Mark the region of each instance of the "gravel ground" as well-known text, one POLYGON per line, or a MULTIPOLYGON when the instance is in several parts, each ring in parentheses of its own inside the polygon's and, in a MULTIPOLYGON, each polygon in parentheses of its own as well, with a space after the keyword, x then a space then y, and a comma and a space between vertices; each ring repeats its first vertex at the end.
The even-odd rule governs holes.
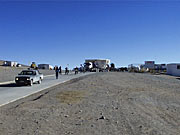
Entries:
MULTIPOLYGON (((23 69, 27 69, 28 68, 18 67, 19 68, 15 67, 10 67, 0 66, 0 82, 13 81, 16 75, 18 75, 18 73, 20 73, 23 69)), ((45 75, 49 75, 54 74, 54 70, 41 70, 39 71, 45 75)))
POLYGON ((176 78, 164 75, 160 76, 155 76, 147 74, 121 73, 113 73, 109 72, 107 73, 98 73, 72 80, 63 84, 58 85, 28 97, 1 107, 0 110, 0 134, 5 135, 61 135, 69 134, 78 135, 180 135, 180 80, 176 79, 176 78))

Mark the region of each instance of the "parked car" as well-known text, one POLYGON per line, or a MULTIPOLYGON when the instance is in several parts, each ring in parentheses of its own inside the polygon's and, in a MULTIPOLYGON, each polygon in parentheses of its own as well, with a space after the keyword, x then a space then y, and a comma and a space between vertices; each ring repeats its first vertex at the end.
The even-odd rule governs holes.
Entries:
POLYGON ((34 82, 35 84, 36 82, 39 84, 41 84, 41 83, 43 79, 43 74, 41 74, 38 70, 34 70, 30 69, 28 70, 24 70, 19 74, 17 74, 19 75, 15 77, 15 81, 17 85, 28 85, 32 86, 34 82))

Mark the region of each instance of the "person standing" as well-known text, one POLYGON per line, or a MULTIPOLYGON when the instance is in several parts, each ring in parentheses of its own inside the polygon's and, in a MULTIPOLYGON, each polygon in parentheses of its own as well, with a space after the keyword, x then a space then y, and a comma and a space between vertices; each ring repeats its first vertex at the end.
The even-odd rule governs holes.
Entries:
POLYGON ((75 74, 78 74, 78 67, 76 67, 75 70, 75 74))
POLYGON ((60 65, 59 70, 59 74, 62 74, 62 70, 60 65))
POLYGON ((67 66, 65 69, 65 75, 68 75, 68 71, 69 73, 67 66))
POLYGON ((59 70, 57 65, 55 68, 56 78, 57 80, 58 78, 59 70))

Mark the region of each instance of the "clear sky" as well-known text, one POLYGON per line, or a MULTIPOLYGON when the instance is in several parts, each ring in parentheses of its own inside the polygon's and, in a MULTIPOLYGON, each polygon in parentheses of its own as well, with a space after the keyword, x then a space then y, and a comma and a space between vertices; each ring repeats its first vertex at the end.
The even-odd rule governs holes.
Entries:
POLYGON ((30 1, 26 2, 21 1, 17 2, 7 2, 0 0, 0 59, 17 61, 21 63, 28 64, 33 61, 37 63, 48 63, 54 65, 60 65, 65 67, 68 63, 70 67, 78 66, 88 58, 105 58, 109 59, 118 67, 127 65, 133 63, 142 63, 146 60, 154 60, 158 63, 165 63, 180 62, 180 1, 143 1, 101 1, 75 1, 34 2, 30 1))

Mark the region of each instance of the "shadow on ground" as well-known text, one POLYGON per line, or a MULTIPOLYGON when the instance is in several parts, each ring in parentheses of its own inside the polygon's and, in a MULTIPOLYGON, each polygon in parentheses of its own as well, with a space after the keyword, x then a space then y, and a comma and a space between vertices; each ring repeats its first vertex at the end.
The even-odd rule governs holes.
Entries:
POLYGON ((18 85, 14 83, 9 83, 11 84, 0 84, 0 87, 22 87, 24 85, 18 85))
POLYGON ((178 80, 180 80, 180 78, 175 78, 178 80))

